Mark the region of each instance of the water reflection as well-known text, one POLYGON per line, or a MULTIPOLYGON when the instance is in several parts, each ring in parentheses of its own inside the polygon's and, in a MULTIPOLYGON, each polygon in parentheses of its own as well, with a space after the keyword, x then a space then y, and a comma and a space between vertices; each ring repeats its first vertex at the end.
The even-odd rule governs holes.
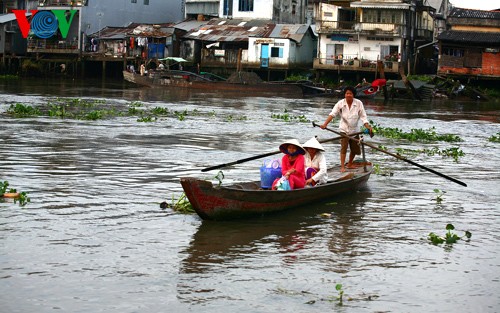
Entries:
POLYGON ((202 302, 222 297, 226 294, 225 287, 218 288, 222 279, 231 286, 231 280, 235 283, 240 279, 253 281, 259 279, 259 269, 276 266, 278 261, 282 268, 291 268, 312 262, 322 262, 332 271, 346 273, 359 252, 359 246, 353 246, 353 242, 365 236, 361 233, 365 230, 358 223, 363 220, 364 203, 371 194, 367 188, 359 192, 339 197, 337 201, 294 209, 269 216, 243 221, 217 222, 203 221, 193 236, 189 245, 183 253, 187 256, 181 261, 178 288, 178 295, 181 300, 187 302, 195 301, 202 302), (324 244, 330 253, 321 250, 314 251, 324 244), (203 290, 203 293, 193 293, 194 290, 203 290))

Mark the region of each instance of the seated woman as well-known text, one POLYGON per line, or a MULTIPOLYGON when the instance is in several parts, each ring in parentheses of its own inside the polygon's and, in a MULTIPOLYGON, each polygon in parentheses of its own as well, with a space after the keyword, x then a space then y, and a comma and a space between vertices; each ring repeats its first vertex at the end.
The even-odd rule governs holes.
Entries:
POLYGON ((282 175, 288 179, 291 189, 304 188, 305 184, 305 171, 304 154, 306 153, 304 149, 296 139, 292 139, 287 141, 280 145, 279 149, 285 154, 282 158, 282 175))
POLYGON ((313 137, 305 143, 304 142, 303 146, 307 152, 305 156, 305 172, 306 186, 314 186, 317 184, 323 184, 328 181, 327 174, 327 168, 326 159, 323 153, 324 149, 317 139, 313 137))

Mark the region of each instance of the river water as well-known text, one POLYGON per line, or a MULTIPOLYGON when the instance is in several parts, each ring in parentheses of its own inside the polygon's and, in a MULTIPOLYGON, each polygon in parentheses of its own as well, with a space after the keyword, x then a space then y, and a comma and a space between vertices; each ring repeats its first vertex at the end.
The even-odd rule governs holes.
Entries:
MULTIPOLYGON (((434 128, 438 134, 451 133, 462 137, 462 143, 413 143, 376 136, 365 140, 394 152, 396 148, 423 149, 458 147, 466 154, 455 162, 452 158, 419 154, 408 156, 413 161, 466 183, 465 187, 382 153, 367 148, 367 157, 380 168, 380 174, 372 176, 364 190, 334 199, 329 203, 300 208, 271 216, 242 221, 217 222, 203 221, 196 215, 179 214, 159 207, 161 201, 169 202, 183 194, 178 178, 186 175, 213 180, 218 171, 200 172, 203 168, 277 150, 279 143, 293 136, 303 142, 315 135, 327 140, 335 135, 294 118, 289 122, 272 116, 278 114, 322 123, 336 100, 325 98, 278 98, 271 95, 220 94, 137 88, 117 82, 24 80, 0 83, 0 180, 9 182, 11 188, 27 192, 31 202, 24 206, 9 200, 0 201, 0 301, 3 312, 277 312, 496 312, 500 309, 500 173, 498 169, 500 145, 487 140, 500 131, 500 105, 497 99, 486 103, 449 101, 418 102, 403 100, 385 102, 376 100, 364 101, 369 118, 381 126, 405 130, 434 128), (42 106, 59 98, 99 100, 102 106, 126 112, 133 102, 143 111, 158 107, 177 113, 163 116, 152 122, 138 122, 136 116, 120 115, 94 120, 42 116, 18 118, 5 114, 11 104, 42 106), (454 233, 464 238, 453 244, 432 245, 426 237, 431 232, 444 236, 448 222, 455 226, 454 233), (341 305, 336 284, 342 284, 343 300, 341 305), (444 192, 440 204, 434 188, 444 192), (471 240, 465 240, 464 231, 472 232, 471 240)), ((258 178, 262 159, 223 169, 223 183, 258 178)), ((338 144, 325 144, 329 164, 338 164, 338 144)))

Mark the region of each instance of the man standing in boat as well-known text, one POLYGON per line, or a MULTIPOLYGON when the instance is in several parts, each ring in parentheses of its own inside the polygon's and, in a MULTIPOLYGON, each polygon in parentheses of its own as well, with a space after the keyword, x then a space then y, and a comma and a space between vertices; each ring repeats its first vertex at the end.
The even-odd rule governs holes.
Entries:
MULTIPOLYGON (((373 136, 373 130, 369 123, 362 101, 354 98, 355 88, 351 86, 349 86, 344 89, 344 99, 338 101, 334 106, 323 125, 319 126, 324 130, 330 122, 338 115, 340 118, 339 128, 342 133, 348 134, 358 132, 358 123, 360 119, 371 135, 369 136, 373 136)), ((361 155, 361 150, 358 142, 347 138, 341 138, 341 145, 340 157, 341 167, 341 172, 345 172, 345 163, 348 145, 350 150, 349 158, 347 166, 348 170, 354 168, 353 162, 356 155, 361 155)), ((359 140, 359 135, 355 137, 359 140)))

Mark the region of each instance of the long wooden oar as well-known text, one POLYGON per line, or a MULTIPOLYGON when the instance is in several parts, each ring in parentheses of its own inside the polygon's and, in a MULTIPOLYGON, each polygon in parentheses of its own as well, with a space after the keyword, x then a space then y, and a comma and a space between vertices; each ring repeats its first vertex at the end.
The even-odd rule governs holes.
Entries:
MULTIPOLYGON (((204 172, 225 167, 250 161, 281 153, 280 149, 277 151, 271 152, 251 157, 238 160, 233 162, 227 163, 222 164, 202 169, 201 171, 204 172)), ((338 136, 340 137, 336 137, 319 141, 321 143, 338 140, 344 137, 342 136, 338 136)), ((349 134, 349 136, 355 136, 362 133, 363 132, 356 132, 358 133, 349 134)))
MULTIPOLYGON (((454 182, 460 185, 467 187, 467 186, 468 185, 463 182, 451 177, 419 164, 415 162, 398 155, 392 153, 382 149, 370 144, 346 134, 333 130, 329 128, 324 128, 327 130, 333 132, 342 136, 358 142, 378 151, 382 152, 401 160, 423 169, 449 180, 454 182)), ((319 125, 314 122, 313 121, 313 126, 317 127, 321 127, 319 125)))

